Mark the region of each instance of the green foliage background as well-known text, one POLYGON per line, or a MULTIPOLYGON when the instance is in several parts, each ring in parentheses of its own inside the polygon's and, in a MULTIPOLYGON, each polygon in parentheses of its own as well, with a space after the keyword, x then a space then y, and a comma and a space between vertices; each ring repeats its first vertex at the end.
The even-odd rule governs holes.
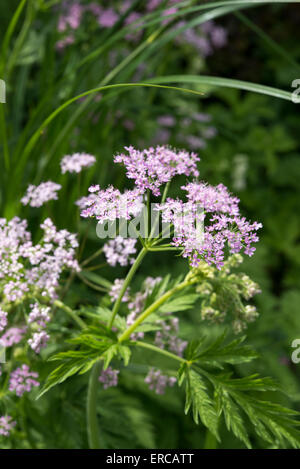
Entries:
MULTIPOLYGON (((103 91, 101 101, 94 100, 94 95, 70 105, 43 131, 35 146, 28 152, 24 151, 30 138, 49 114, 69 98, 105 83, 111 70, 108 53, 113 50, 119 63, 128 58, 108 83, 129 83, 136 80, 136 71, 142 69, 141 82, 151 77, 170 75, 206 75, 245 80, 291 91, 291 82, 300 76, 300 6, 291 4, 265 5, 243 11, 245 17, 232 14, 220 17, 217 21, 229 30, 228 45, 217 51, 205 61, 188 46, 174 47, 172 41, 165 41, 167 31, 158 32, 158 23, 148 26, 140 42, 124 50, 124 40, 109 41, 123 26, 100 33, 93 24, 83 26, 78 32, 77 43, 60 54, 55 51, 57 14, 47 1, 27 2, 6 53, 1 56, 0 77, 7 81, 7 104, 2 109, 6 118, 7 141, 0 141, 0 196, 1 216, 10 217, 16 214, 29 219, 31 228, 38 239, 38 221, 50 213, 58 227, 82 233, 86 230, 86 222, 78 222, 73 202, 78 196, 77 179, 60 175, 59 162, 62 156, 74 151, 85 151, 97 156, 97 167, 82 175, 81 190, 83 195, 91 182, 105 186, 111 183, 121 188, 126 184, 123 171, 112 164, 112 156, 126 145, 146 146, 151 144, 158 129, 157 117, 167 114, 174 115, 177 124, 169 139, 169 144, 179 147, 178 134, 183 131, 181 120, 195 112, 208 112, 218 133, 200 153, 200 175, 211 184, 223 183, 239 196, 245 217, 263 222, 258 248, 253 258, 244 260, 243 270, 261 285, 262 293, 255 298, 260 317, 247 330, 247 341, 260 353, 260 359, 242 366, 234 365, 238 377, 257 372, 275 378, 287 393, 277 395, 277 402, 300 411, 300 365, 291 363, 292 341, 300 336, 300 218, 299 214, 300 174, 299 106, 287 101, 240 90, 193 84, 183 86, 205 93, 204 97, 158 88, 139 88, 103 91), (59 203, 52 203, 38 212, 20 206, 19 201, 29 183, 38 183, 46 178, 64 184, 59 203), (236 188, 236 155, 245 155, 248 164, 243 188, 236 188), (136 124, 132 132, 124 127, 126 118, 136 124), (142 42, 154 34, 159 34, 152 42, 142 42), (10 154, 9 163, 5 158, 5 144, 10 154), (101 55, 88 55, 100 47, 101 55), (281 45, 279 52, 272 41, 281 45)), ((121 374, 119 388, 99 392, 99 409, 102 442, 106 448, 200 448, 204 446, 206 435, 204 427, 196 425, 190 415, 183 416, 184 394, 182 389, 171 389, 162 397, 146 389, 140 372, 151 364, 151 355, 141 355, 139 366, 130 364, 128 373, 121 374)), ((22 401, 23 430, 9 445, 27 448, 87 448, 85 428, 85 407, 87 376, 75 377, 52 389, 39 400, 29 397, 22 401)), ((183 272, 185 262, 167 253, 146 259, 144 271, 137 274, 136 285, 140 284, 143 272, 153 276, 183 272)), ((199 310, 195 308, 181 316, 181 335, 197 339, 200 333, 214 338, 222 328, 201 321, 199 310)), ((98 305, 101 295, 76 280, 68 294, 67 302, 75 308, 89 304, 98 305)), ((20 2, 13 0, 0 5, 0 40, 2 44, 7 26, 20 2)), ((53 327, 63 342, 73 334, 70 320, 61 314, 53 327)), ((223 448, 245 447, 224 426, 220 429, 223 448)), ((100 246, 93 226, 85 250, 86 257, 100 246)), ((106 269, 105 276, 110 279, 124 276, 124 268, 106 269)), ((44 380, 54 364, 45 361, 40 371, 44 380)), ((255 448, 267 447, 259 438, 252 436, 255 448)), ((60 341, 48 351, 44 358, 61 349, 60 341)), ((193 20, 199 13, 190 14, 193 20)))

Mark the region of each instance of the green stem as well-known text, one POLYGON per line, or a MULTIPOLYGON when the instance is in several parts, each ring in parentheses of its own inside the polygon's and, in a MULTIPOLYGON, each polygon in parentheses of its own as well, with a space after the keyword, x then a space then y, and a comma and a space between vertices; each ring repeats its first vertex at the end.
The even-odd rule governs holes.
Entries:
POLYGON ((90 219, 87 224, 87 225, 82 241, 79 249, 78 260, 78 261, 80 260, 83 253, 88 236, 90 227, 91 225, 92 219, 90 219))
POLYGON ((99 360, 93 367, 90 375, 88 387, 87 402, 87 425, 89 448, 92 449, 100 449, 100 435, 97 417, 97 393, 99 382, 98 384, 98 379, 102 364, 99 360))
POLYGON ((142 348, 148 349, 157 353, 159 353, 168 357, 174 360, 178 361, 182 363, 189 363, 188 361, 183 358, 176 355, 164 349, 162 349, 153 345, 149 343, 137 341, 133 343, 135 345, 142 348))
POLYGON ((163 304, 172 296, 177 292, 187 287, 191 283, 186 279, 168 291, 158 299, 143 312, 129 328, 125 331, 123 333, 119 338, 119 342, 123 342, 125 340, 129 339, 131 335, 140 324, 151 314, 155 311, 163 304))
POLYGON ((72 271, 69 276, 65 285, 64 289, 62 290, 61 297, 62 301, 64 299, 74 279, 76 275, 75 271, 72 271))
POLYGON ((53 305, 63 310, 77 323, 80 328, 85 328, 86 326, 86 325, 83 320, 76 315, 72 309, 59 300, 55 300, 53 303, 53 305))
POLYGON ((3 73, 3 69, 6 62, 7 54, 7 53, 9 46, 10 40, 13 34, 19 19, 21 15, 27 1, 28 0, 22 0, 19 5, 14 14, 5 34, 5 36, 2 44, 2 52, 0 62, 0 75, 4 74, 3 73))
POLYGON ((206 433, 204 445, 204 449, 217 449, 217 440, 215 436, 215 435, 212 434, 208 428, 206 431, 206 433))
POLYGON ((83 282, 84 283, 91 288, 97 291, 107 293, 107 289, 104 288, 97 285, 92 282, 91 282, 83 276, 79 274, 78 275, 78 276, 83 282))
POLYGON ((148 249, 144 247, 143 247, 131 268, 128 273, 127 276, 124 281, 122 288, 116 301, 113 309, 111 318, 107 327, 112 328, 115 317, 119 310, 121 303, 123 297, 135 273, 142 261, 148 251, 148 249))
POLYGON ((182 248, 172 247, 173 246, 168 246, 164 247, 163 246, 159 247, 148 248, 149 250, 150 251, 155 251, 153 252, 158 251, 158 252, 161 251, 182 251, 182 248))
POLYGON ((106 266, 108 264, 104 263, 100 263, 102 264, 93 265, 95 266, 88 267, 83 270, 85 272, 91 271, 98 270, 106 266))
POLYGON ((102 253, 103 249, 102 247, 93 254, 81 263, 81 267, 83 267, 88 264, 102 253))
MULTIPOLYGON (((161 203, 162 204, 165 202, 168 192, 170 184, 170 181, 165 185, 164 189, 160 204, 161 203)), ((155 231, 159 222, 159 213, 158 211, 158 215, 156 219, 152 229, 149 236, 149 239, 153 238, 155 231)))

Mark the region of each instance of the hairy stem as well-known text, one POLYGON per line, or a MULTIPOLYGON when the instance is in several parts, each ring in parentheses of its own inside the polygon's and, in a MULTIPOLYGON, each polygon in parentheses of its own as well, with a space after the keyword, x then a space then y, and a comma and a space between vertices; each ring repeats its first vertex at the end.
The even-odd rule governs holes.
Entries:
POLYGON ((102 364, 99 360, 93 367, 90 375, 88 387, 87 404, 87 427, 89 447, 91 449, 100 449, 100 435, 98 423, 97 418, 97 399, 98 379, 102 364))

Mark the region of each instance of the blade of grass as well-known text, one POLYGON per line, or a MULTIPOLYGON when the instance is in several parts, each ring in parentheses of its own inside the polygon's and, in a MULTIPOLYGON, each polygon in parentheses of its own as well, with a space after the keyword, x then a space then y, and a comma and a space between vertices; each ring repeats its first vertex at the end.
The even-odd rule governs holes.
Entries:
POLYGON ((10 167, 10 159, 8 146, 7 137, 6 123, 5 116, 5 111, 3 105, 4 104, 0 104, 0 130, 1 140, 3 147, 4 163, 6 171, 9 171, 10 167))
POLYGON ((21 50, 25 40, 28 34, 35 15, 36 10, 34 2, 29 1, 27 7, 25 19, 19 34, 15 42, 13 49, 10 54, 8 59, 7 64, 8 65, 4 64, 4 77, 8 84, 9 83, 11 74, 16 63, 18 55, 21 50))
MULTIPOLYGON (((68 133, 75 125, 77 121, 84 111, 89 105, 94 97, 92 95, 84 101, 78 108, 60 131, 56 137, 55 141, 47 155, 47 161, 49 161, 55 153, 56 150, 60 144, 66 137, 68 133)), ((150 44, 151 44, 160 33, 161 30, 157 30, 153 35, 151 35, 130 54, 119 64, 110 72, 104 78, 99 84, 99 86, 107 85, 110 81, 114 79, 116 75, 134 59, 150 44)))
POLYGON ((6 31, 2 46, 2 52, 0 62, 0 74, 2 77, 3 73, 3 70, 6 59, 9 46, 11 38, 12 37, 19 19, 21 15, 27 1, 28 0, 22 0, 19 5, 14 14, 6 31))
POLYGON ((206 76, 188 75, 175 75, 171 76, 157 77, 146 80, 150 83, 160 84, 171 83, 176 83, 201 85, 205 85, 213 87, 225 87, 239 89, 249 91, 266 95, 290 101, 292 101, 292 93, 290 92, 268 86, 250 82, 233 79, 224 78, 220 77, 206 76))
POLYGON ((111 89, 122 88, 126 87, 130 88, 139 87, 152 87, 168 89, 173 90, 190 93, 198 95, 203 95, 203 93, 199 91, 183 88, 171 86, 148 83, 125 83, 121 84, 115 84, 102 86, 89 90, 74 97, 66 101, 48 116, 32 136, 26 146, 23 153, 22 157, 19 162, 18 167, 16 170, 16 175, 23 171, 24 165, 26 162, 28 157, 34 146, 39 139, 45 129, 62 111, 73 103, 86 96, 88 96, 97 92, 103 91, 111 89))
POLYGON ((257 25, 241 12, 235 12, 234 15, 247 26, 262 39, 262 41, 279 55, 283 58, 293 66, 300 72, 300 64, 296 62, 292 56, 279 44, 275 41, 257 25))

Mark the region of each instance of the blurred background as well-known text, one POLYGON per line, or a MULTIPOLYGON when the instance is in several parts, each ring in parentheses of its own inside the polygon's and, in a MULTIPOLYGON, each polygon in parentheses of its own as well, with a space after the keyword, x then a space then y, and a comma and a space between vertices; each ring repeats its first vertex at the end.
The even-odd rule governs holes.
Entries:
MULTIPOLYGON (((260 372, 274 377, 290 395, 277 397, 283 403, 300 410, 300 366, 291 362, 291 342, 300 336, 300 219, 299 212, 300 190, 300 105, 255 93, 194 83, 185 86, 205 93, 203 97, 167 89, 149 88, 116 89, 90 94, 67 107, 43 130, 34 146, 29 146, 30 138, 50 113, 72 97, 103 84, 139 82, 163 75, 206 75, 249 81, 291 91, 291 82, 300 77, 300 9, 298 4, 254 5, 248 8, 215 9, 195 11, 181 16, 167 17, 183 8, 212 2, 201 2, 123 1, 80 1, 26 1, 8 46, 4 35, 21 1, 11 0, 0 4, 0 39, 2 46, 0 77, 7 82, 7 100, 1 120, 1 155, 0 196, 1 216, 9 217, 16 215, 27 218, 34 233, 41 219, 50 214, 59 227, 82 233, 86 231, 86 221, 79 222, 74 201, 86 193, 91 183, 129 187, 122 168, 112 164, 112 156, 129 144, 141 148, 156 144, 165 144, 197 152, 201 158, 200 177, 212 184, 223 183, 240 198, 242 212, 246 217, 264 223, 255 255, 243 263, 242 270, 259 283, 263 292, 254 299, 260 316, 247 330, 248 340, 259 352, 262 358, 242 372, 260 372), (63 184, 59 203, 54 202, 38 211, 20 205, 19 201, 30 182, 36 184, 50 179, 63 184), (98 165, 83 174, 81 179, 60 174, 59 162, 64 155, 82 151, 96 155, 98 165)), ((141 380, 134 374, 121 380, 120 388, 111 390, 104 395, 103 422, 115 422, 116 430, 109 430, 105 436, 108 447, 198 448, 204 438, 204 432, 182 413, 182 395, 172 391, 159 397, 145 389, 141 380), (136 421, 136 428, 144 428, 144 433, 128 434, 128 420, 136 421), (120 407, 124 420, 120 426, 120 407)), ((80 423, 84 417, 81 394, 83 377, 50 392, 53 405, 38 401, 30 418, 38 436, 40 414, 49 422, 47 432, 40 431, 41 444, 47 447, 79 447, 85 437, 80 423), (61 429, 67 426, 73 428, 71 437, 61 429)), ((185 262, 168 254, 163 257, 149 258, 146 263, 149 276, 183 272, 185 262)), ((182 333, 198 334, 199 329, 210 332, 217 327, 203 322, 196 310, 182 321, 182 333)), ((74 283, 67 300, 75 306, 85 298, 86 303, 97 304, 98 296, 81 284, 74 283)), ((100 246, 93 225, 89 231, 85 252, 86 257, 100 246)), ((239 447, 238 441, 224 432, 224 447, 239 447)), ((124 270, 107 269, 105 277, 124 276, 124 270)))

